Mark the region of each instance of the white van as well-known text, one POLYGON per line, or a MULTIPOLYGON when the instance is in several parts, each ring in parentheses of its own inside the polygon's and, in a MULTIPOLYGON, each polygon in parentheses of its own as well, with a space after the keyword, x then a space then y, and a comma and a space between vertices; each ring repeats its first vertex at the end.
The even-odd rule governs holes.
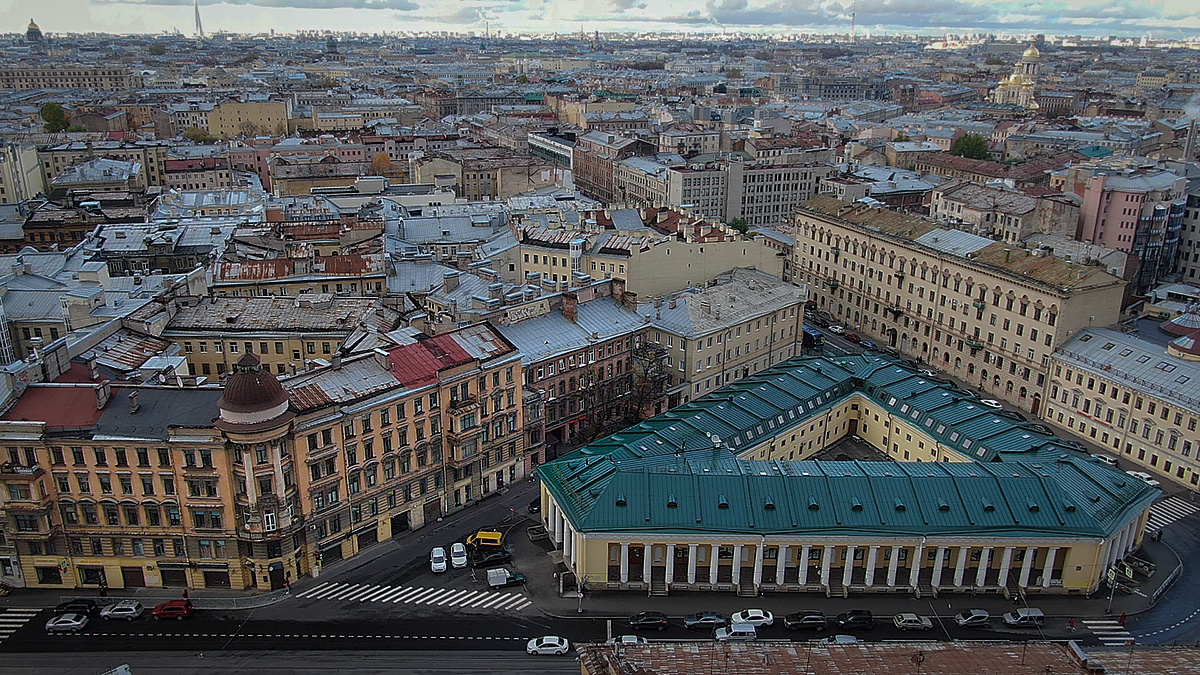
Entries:
POLYGON ((1034 627, 1043 625, 1045 620, 1045 616, 1041 609, 1035 608, 1020 608, 1013 612, 1008 612, 1003 615, 1003 620, 1006 625, 1012 627, 1034 627))
POLYGON ((716 640, 721 641, 753 641, 757 639, 756 627, 752 624, 744 623, 736 623, 727 627, 719 628, 716 632, 716 640))

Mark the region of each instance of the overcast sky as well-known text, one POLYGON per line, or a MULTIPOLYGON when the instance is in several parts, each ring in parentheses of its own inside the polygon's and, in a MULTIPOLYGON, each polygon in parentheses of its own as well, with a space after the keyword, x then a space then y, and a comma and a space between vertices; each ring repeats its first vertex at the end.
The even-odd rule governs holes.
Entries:
MULTIPOLYGON (((482 32, 488 20, 493 31, 630 31, 687 30, 694 31, 749 30, 771 32, 848 32, 851 0, 223 0, 200 0, 205 32, 224 31, 243 32, 313 30, 360 31, 449 30, 482 32)), ((859 30, 937 34, 947 31, 1105 35, 1109 34, 1184 37, 1200 35, 1200 21, 1194 0, 857 0, 857 23, 859 30)), ((31 16, 45 33, 90 31, 154 33, 178 29, 187 35, 193 32, 192 0, 54 0, 0 0, 6 31, 22 31, 31 16)))

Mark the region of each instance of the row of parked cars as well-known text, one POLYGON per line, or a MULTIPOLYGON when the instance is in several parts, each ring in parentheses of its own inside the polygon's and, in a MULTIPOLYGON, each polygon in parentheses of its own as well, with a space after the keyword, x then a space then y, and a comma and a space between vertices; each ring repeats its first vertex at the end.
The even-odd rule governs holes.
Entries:
MULTIPOLYGON (((122 600, 106 605, 102 605, 91 599, 77 599, 62 603, 55 608, 54 615, 45 625, 46 631, 51 633, 62 632, 78 633, 86 628, 91 618, 98 616, 104 620, 120 620, 133 621, 143 616, 147 609, 137 600, 122 600)), ((150 615, 154 620, 171 619, 181 620, 193 615, 194 609, 190 600, 183 599, 168 601, 155 606, 150 611, 150 615)))

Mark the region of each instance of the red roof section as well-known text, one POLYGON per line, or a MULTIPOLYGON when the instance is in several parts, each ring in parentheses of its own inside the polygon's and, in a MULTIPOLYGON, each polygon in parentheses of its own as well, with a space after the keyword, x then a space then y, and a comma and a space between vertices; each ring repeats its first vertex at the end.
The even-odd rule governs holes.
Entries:
POLYGON ((43 421, 51 428, 62 429, 91 427, 96 424, 103 411, 96 409, 96 389, 92 387, 29 387, 13 407, 2 418, 8 421, 43 421))
POLYGON ((405 386, 416 386, 436 382, 439 371, 473 361, 473 357, 459 345, 452 334, 443 334, 391 350, 389 356, 392 374, 405 386))

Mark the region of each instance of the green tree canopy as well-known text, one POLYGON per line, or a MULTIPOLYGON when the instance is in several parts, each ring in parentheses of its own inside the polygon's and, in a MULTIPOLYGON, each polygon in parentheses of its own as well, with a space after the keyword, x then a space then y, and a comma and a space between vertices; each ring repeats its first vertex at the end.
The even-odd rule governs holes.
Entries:
POLYGON ((60 104, 56 102, 50 102, 43 105, 39 112, 44 122, 44 129, 48 132, 57 132, 65 130, 69 127, 69 124, 66 113, 60 104))
POLYGON ((727 224, 744 235, 748 232, 748 221, 743 218, 734 218, 727 224))
POLYGON ((954 141, 949 152, 952 154, 973 159, 988 159, 990 156, 988 149, 988 142, 982 135, 974 134, 965 134, 954 141))
POLYGON ((899 131, 893 139, 894 142, 906 142, 911 140, 911 137, 907 133, 903 131, 899 131))
POLYGON ((148 49, 148 54, 154 56, 161 56, 166 54, 167 50, 165 46, 161 44, 151 44, 148 49))
POLYGON ((191 127, 183 132, 182 136, 197 143, 204 144, 216 142, 218 139, 206 131, 197 127, 191 127))

